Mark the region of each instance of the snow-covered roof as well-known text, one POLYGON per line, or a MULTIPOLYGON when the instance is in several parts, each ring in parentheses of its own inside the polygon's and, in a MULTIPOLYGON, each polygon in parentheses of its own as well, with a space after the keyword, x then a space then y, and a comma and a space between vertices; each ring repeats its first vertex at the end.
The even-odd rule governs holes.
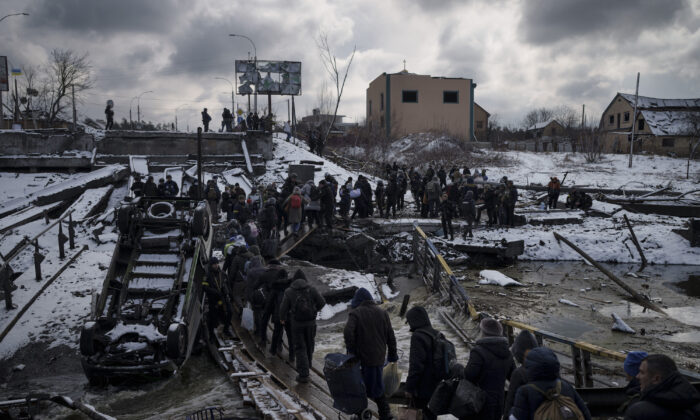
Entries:
POLYGON ((537 130, 542 129, 548 125, 553 122, 555 122, 560 125, 562 125, 555 119, 551 119, 544 122, 537 123, 528 129, 528 131, 533 130, 537 130))
MULTIPOLYGON (((700 98, 680 99, 665 99, 642 96, 638 96, 638 103, 637 101, 638 108, 644 109, 667 108, 700 108, 700 98)), ((634 94, 619 93, 619 95, 629 102, 632 106, 634 104, 635 96, 634 94)))
POLYGON ((662 110, 657 111, 649 110, 642 110, 641 113, 649 128, 654 135, 661 136, 667 135, 672 136, 686 136, 695 134, 695 128, 693 125, 692 120, 700 121, 700 111, 662 110))

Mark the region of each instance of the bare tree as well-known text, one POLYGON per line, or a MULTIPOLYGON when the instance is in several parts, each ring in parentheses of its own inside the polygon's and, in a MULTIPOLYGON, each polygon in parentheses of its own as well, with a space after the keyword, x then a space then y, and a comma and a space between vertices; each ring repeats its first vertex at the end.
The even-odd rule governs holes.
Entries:
POLYGON ((334 100, 333 95, 330 90, 328 86, 327 81, 324 80, 321 87, 318 92, 317 97, 317 107, 321 114, 329 115, 332 109, 334 100))
POLYGON ((326 33, 320 31, 317 41, 317 46, 319 50, 323 64, 329 75, 332 82, 336 89, 335 106, 332 119, 326 130, 323 140, 325 142, 329 135, 332 128, 335 123, 339 106, 349 71, 351 65, 356 51, 356 46, 353 47, 352 53, 347 61, 344 72, 339 69, 336 57, 331 50, 326 33))
POLYGON ((524 128, 528 129, 532 127, 536 124, 546 122, 552 119, 555 115, 554 110, 544 107, 540 107, 542 108, 534 109, 528 112, 524 118, 523 123, 524 128))
POLYGON ((45 88, 47 121, 50 125, 62 114, 68 105, 68 101, 62 101, 70 94, 73 88, 77 94, 91 88, 93 84, 91 77, 91 65, 86 54, 82 55, 77 54, 71 50, 54 49, 51 54, 46 73, 45 88))
POLYGON ((600 132, 597 129, 592 131, 586 131, 582 132, 580 149, 587 163, 594 163, 599 161, 602 157, 603 143, 603 139, 600 132))
POLYGON ((572 128, 580 126, 580 120, 579 113, 568 105, 561 105, 552 110, 553 117, 568 130, 572 128))

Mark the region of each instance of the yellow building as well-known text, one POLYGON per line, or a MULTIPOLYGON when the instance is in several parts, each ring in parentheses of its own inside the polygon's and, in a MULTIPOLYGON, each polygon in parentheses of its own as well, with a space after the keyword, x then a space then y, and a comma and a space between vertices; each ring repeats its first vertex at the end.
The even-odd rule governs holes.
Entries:
MULTIPOLYGON (((689 156, 692 147, 700 135, 700 99, 663 99, 640 96, 638 98, 635 137, 635 151, 644 151, 656 154, 672 154, 685 157, 689 156)), ((635 95, 618 92, 603 113, 599 126, 603 136, 604 151, 616 153, 629 153, 629 141, 631 137, 635 95)))
POLYGON ((476 141, 475 121, 482 126, 480 133, 485 134, 488 123, 489 114, 473 102, 475 85, 471 79, 436 77, 414 74, 404 70, 393 74, 383 73, 371 82, 366 92, 366 120, 370 129, 381 129, 389 137, 397 137, 412 133, 433 131, 444 132, 467 141, 476 141))

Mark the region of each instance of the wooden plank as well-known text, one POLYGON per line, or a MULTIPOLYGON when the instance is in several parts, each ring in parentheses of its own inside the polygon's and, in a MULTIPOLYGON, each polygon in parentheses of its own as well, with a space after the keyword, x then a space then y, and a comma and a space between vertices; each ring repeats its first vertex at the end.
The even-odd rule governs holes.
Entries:
MULTIPOLYGON (((285 242, 284 244, 278 252, 277 257, 278 259, 287 254, 302 242, 312 233, 316 230, 317 226, 314 226, 308 230, 295 242, 290 246, 285 242)), ((287 235, 290 236, 292 235, 287 235)), ((284 238, 283 241, 284 243, 284 238)))

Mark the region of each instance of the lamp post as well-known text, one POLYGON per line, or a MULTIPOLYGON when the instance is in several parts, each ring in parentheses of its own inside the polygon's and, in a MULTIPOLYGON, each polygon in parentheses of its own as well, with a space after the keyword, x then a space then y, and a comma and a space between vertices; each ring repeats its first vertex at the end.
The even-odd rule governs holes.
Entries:
POLYGON ((137 99, 139 97, 135 96, 131 99, 130 104, 129 111, 129 115, 130 129, 133 130, 134 128, 132 117, 132 110, 133 100, 137 99))
POLYGON ((137 115, 138 123, 139 125, 141 121, 140 114, 140 97, 145 94, 149 93, 153 93, 153 91, 146 91, 144 92, 143 92, 137 96, 137 115))
POLYGON ((27 13, 21 12, 23 13, 15 13, 6 15, 1 18, 0 17, 0 22, 8 17, 15 16, 29 16, 29 14, 27 13))
MULTIPOLYGON (((259 79, 257 68, 257 52, 256 47, 253 41, 248 37, 244 35, 238 34, 231 34, 228 36, 235 37, 239 37, 247 39, 253 47, 254 53, 254 66, 255 70, 256 78, 259 79)), ((254 110, 257 114, 257 96, 258 92, 257 92, 259 81, 260 80, 256 80, 255 86, 254 101, 254 110)))
POLYGON ((223 80, 227 82, 231 85, 231 95, 232 107, 231 111, 234 115, 236 111, 234 103, 234 87, 233 83, 229 80, 225 78, 221 77, 215 77, 215 79, 223 80))
POLYGON ((178 124, 177 113, 179 109, 183 107, 189 105, 187 104, 183 104, 175 108, 175 130, 178 131, 178 124))

